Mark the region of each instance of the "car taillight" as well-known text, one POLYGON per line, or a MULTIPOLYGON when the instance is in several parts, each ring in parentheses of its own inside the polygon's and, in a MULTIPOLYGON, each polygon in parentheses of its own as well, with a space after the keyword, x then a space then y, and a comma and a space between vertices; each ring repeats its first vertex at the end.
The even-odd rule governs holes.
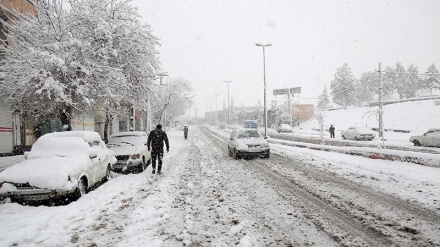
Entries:
POLYGON ((140 158, 140 154, 134 154, 136 155, 131 155, 131 158, 134 159, 139 159, 140 158))

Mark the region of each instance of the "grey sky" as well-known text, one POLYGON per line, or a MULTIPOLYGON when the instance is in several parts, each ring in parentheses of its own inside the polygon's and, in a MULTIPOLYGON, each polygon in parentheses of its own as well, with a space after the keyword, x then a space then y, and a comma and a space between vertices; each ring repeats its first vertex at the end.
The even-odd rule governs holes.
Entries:
POLYGON ((420 72, 424 73, 432 62, 440 69, 440 2, 436 0, 428 1, 349 1, 235 0, 212 1, 208 0, 133 0, 132 4, 137 7, 144 21, 151 25, 154 34, 161 40, 160 55, 163 68, 172 77, 181 77, 190 81, 195 89, 198 117, 211 108, 207 98, 213 98, 212 107, 215 111, 215 92, 218 92, 217 105, 220 110, 224 101, 227 105, 227 86, 224 80, 232 80, 229 93, 237 105, 255 106, 260 99, 263 104, 263 51, 255 43, 272 43, 271 47, 266 48, 266 73, 268 104, 275 99, 271 92, 273 88, 303 87, 300 102, 305 103, 314 102, 305 98, 315 98, 322 92, 325 83, 328 88, 336 70, 347 62, 358 79, 362 72, 376 70, 379 62, 384 66, 394 66, 396 62, 402 62, 406 68, 411 64, 418 66, 420 72))

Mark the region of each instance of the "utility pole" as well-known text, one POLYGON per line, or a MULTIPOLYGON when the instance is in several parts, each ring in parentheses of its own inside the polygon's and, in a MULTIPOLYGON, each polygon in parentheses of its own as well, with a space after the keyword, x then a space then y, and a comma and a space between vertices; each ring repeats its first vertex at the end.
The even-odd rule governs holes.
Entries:
POLYGON ((379 100, 379 137, 383 139, 381 140, 384 140, 383 131, 383 110, 382 93, 382 86, 383 88, 382 78, 381 63, 379 63, 379 100))
POLYGON ((217 100, 218 93, 214 93, 215 97, 215 125, 218 126, 218 119, 217 100))
POLYGON ((230 105, 229 90, 229 83, 233 82, 231 81, 223 81, 227 83, 228 93, 228 123, 229 129, 231 129, 230 124, 230 105))

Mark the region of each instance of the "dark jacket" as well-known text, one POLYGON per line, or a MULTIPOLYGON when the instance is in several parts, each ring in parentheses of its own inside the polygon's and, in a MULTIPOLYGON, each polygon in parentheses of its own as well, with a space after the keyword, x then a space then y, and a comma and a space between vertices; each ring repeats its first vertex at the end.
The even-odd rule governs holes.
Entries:
POLYGON ((148 149, 152 148, 153 151, 163 150, 164 145, 164 141, 165 143, 167 150, 169 150, 169 143, 168 138, 166 133, 160 129, 157 129, 157 128, 150 132, 150 133, 148 137, 147 144, 148 149))
POLYGON ((335 129, 332 125, 329 129, 330 132, 334 132, 335 130, 335 129))

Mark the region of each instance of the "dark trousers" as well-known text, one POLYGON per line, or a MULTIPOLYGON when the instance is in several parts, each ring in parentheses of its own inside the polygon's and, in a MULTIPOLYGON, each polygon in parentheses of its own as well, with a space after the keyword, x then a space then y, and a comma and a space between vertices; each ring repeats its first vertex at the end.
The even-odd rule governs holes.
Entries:
POLYGON ((335 138, 335 132, 333 131, 330 132, 330 137, 333 138, 335 138))
POLYGON ((162 160, 164 152, 164 150, 162 149, 160 150, 152 150, 151 153, 151 159, 152 169, 155 170, 156 168, 156 160, 158 160, 158 171, 161 171, 162 165, 162 160))

